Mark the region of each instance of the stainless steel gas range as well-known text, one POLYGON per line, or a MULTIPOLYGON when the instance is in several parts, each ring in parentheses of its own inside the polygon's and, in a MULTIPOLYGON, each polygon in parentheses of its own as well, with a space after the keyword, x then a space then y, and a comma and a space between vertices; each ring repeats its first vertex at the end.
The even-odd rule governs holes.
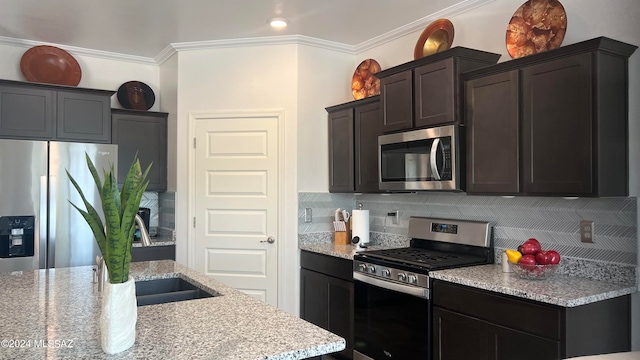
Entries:
POLYGON ((409 223, 409 235, 411 239, 409 247, 359 252, 354 257, 354 269, 353 273, 355 290, 354 307, 354 359, 373 359, 377 360, 390 359, 431 359, 431 311, 429 271, 475 265, 493 263, 493 255, 492 228, 488 222, 468 221, 419 217, 411 217, 409 223))

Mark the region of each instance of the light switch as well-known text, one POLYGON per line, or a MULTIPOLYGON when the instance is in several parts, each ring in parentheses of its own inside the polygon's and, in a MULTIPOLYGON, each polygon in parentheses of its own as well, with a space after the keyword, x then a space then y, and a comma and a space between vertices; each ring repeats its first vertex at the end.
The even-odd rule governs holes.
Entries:
POLYGON ((312 221, 312 208, 305 208, 304 217, 304 222, 307 223, 311 223, 312 221))

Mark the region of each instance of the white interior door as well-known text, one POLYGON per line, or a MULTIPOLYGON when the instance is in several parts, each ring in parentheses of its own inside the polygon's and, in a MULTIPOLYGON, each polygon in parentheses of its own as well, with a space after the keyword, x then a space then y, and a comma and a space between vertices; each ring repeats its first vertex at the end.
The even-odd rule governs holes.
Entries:
POLYGON ((193 128, 195 136, 194 149, 194 224, 193 268, 272 305, 277 306, 278 282, 278 185, 279 163, 278 116, 259 116, 254 115, 197 117, 193 128))

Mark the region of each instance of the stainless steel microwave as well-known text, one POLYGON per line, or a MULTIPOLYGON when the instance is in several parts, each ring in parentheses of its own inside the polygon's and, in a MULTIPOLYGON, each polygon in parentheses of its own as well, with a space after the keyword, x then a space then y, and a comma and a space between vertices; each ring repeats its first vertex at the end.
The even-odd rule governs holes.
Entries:
POLYGON ((460 159, 460 148, 462 142, 458 125, 443 126, 378 136, 379 186, 380 190, 397 191, 439 190, 452 191, 462 191, 463 189, 460 159))

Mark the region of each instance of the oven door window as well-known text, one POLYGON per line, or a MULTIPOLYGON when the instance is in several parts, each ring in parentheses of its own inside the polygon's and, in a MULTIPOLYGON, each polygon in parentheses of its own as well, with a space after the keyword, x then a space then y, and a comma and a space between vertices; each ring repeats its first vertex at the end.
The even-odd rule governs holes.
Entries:
POLYGON ((429 326, 429 300, 370 285, 356 280, 354 284, 355 291, 354 310, 354 347, 356 351, 374 359, 428 359, 430 339, 429 326))
POLYGON ((450 159, 451 155, 451 137, 441 137, 443 138, 426 139, 381 145, 380 150, 381 182, 409 182, 432 181, 448 181, 452 179, 450 159))

